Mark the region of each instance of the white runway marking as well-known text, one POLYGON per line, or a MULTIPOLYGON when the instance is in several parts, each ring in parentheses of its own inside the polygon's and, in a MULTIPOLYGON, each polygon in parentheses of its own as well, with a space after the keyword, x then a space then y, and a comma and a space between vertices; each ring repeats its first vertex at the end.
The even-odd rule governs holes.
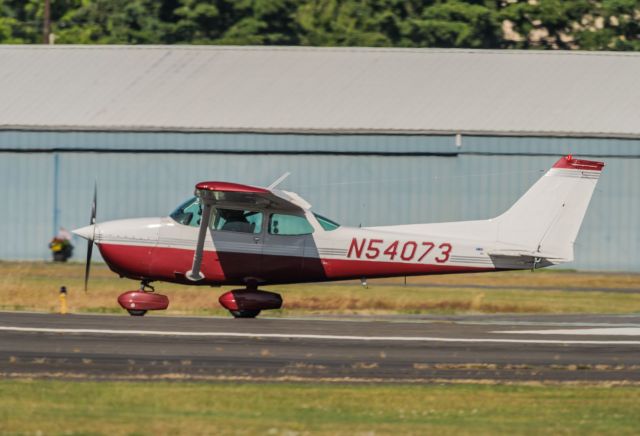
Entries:
MULTIPOLYGON (((622 340, 618 341, 604 340, 567 340, 531 339, 468 338, 424 337, 400 336, 363 336, 341 335, 297 334, 255 333, 223 332, 201 332, 134 330, 86 329, 45 328, 0 326, 0 331, 70 334, 130 335, 157 336, 200 337, 245 338, 265 338, 329 340, 364 341, 388 341, 421 342, 470 343, 505 343, 579 345, 640 345, 640 340, 622 340)), ((503 333, 514 333, 512 332, 499 332, 503 333)))
POLYGON ((620 327, 616 328, 593 328, 571 329, 538 330, 505 331, 497 331, 491 333, 531 334, 567 335, 596 335, 603 336, 601 335, 614 336, 640 336, 640 328, 636 327, 620 327))

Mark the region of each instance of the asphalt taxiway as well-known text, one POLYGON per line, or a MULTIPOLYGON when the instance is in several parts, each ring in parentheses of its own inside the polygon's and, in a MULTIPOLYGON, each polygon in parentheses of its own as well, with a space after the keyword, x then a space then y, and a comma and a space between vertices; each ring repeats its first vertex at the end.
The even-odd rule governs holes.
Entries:
POLYGON ((0 376, 110 379, 269 380, 409 381, 457 380, 582 381, 640 382, 640 315, 521 315, 419 316, 296 318, 261 318, 245 320, 214 317, 147 316, 142 318, 110 315, 65 315, 0 311, 0 376))

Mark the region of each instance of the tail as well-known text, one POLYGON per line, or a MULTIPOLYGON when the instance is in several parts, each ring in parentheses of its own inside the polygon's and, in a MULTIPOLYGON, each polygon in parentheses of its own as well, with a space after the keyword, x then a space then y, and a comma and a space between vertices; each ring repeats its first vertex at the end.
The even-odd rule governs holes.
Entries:
POLYGON ((492 247, 487 254, 506 268, 511 268, 514 261, 535 266, 537 262, 543 262, 540 266, 573 261, 573 246, 604 164, 600 162, 575 159, 570 155, 559 159, 552 168, 540 179, 508 210, 496 218, 485 220, 375 227, 370 229, 403 233, 444 236, 487 243, 492 247))
POLYGON ((557 259, 565 262, 574 260, 573 246, 604 164, 600 162, 575 159, 570 155, 562 158, 507 211, 491 221, 497 224, 497 242, 522 247, 541 257, 557 259))

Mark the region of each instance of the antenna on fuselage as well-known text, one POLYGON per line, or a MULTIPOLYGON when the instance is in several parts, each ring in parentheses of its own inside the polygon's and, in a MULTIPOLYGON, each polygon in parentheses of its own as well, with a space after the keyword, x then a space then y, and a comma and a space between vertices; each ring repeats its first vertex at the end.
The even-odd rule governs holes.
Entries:
POLYGON ((290 172, 286 172, 283 174, 277 179, 268 186, 267 189, 271 190, 278 186, 281 182, 285 180, 291 173, 290 172))

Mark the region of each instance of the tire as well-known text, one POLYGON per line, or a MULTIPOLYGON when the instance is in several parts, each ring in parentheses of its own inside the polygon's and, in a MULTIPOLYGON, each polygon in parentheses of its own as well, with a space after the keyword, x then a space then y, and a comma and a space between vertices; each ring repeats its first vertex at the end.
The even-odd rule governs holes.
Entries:
POLYGON ((230 310, 230 312, 234 318, 254 318, 258 315, 259 315, 261 311, 259 310, 230 310))
POLYGON ((143 310, 127 309, 128 313, 132 316, 143 316, 146 314, 147 310, 143 310))

